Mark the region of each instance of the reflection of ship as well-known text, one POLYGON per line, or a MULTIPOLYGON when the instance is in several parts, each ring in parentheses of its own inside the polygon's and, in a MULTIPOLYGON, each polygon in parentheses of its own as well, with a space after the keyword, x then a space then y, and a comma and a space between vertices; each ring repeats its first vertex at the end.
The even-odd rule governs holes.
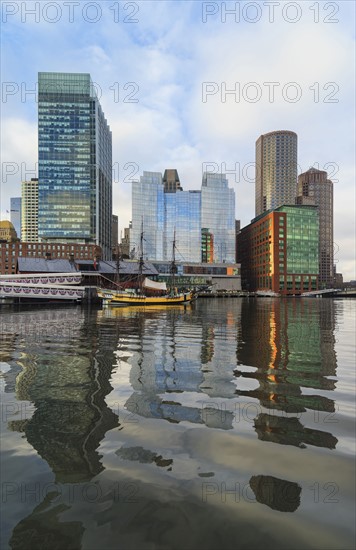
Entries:
POLYGON ((143 257, 143 231, 141 231, 141 241, 140 248, 141 252, 139 262, 138 288, 133 288, 126 290, 121 290, 118 284, 118 290, 102 289, 97 289, 98 296, 108 305, 145 306, 159 305, 164 306, 171 306, 185 304, 192 302, 197 296, 194 291, 179 292, 175 286, 175 277, 177 269, 175 261, 175 236, 173 242, 173 257, 170 269, 171 274, 170 289, 168 292, 165 282, 161 283, 156 281, 151 280, 143 275, 144 260, 143 257))

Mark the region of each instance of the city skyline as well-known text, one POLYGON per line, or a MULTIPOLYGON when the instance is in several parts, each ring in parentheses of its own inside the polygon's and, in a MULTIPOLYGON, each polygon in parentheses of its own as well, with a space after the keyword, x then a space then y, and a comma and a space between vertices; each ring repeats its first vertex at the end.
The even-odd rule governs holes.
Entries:
POLYGON ((244 227, 254 218, 254 144, 259 135, 283 128, 298 134, 298 175, 313 166, 326 171, 334 184, 334 240, 338 249, 335 259, 337 271, 343 273, 345 280, 355 279, 354 266, 354 193, 353 82, 348 68, 354 66, 352 27, 354 4, 339 1, 337 14, 328 19, 321 5, 318 21, 313 2, 302 3, 300 20, 293 23, 282 17, 281 8, 276 7, 274 21, 270 22, 266 6, 259 21, 252 22, 246 15, 237 23, 231 15, 224 18, 221 11, 203 20, 202 2, 137 2, 138 14, 121 10, 119 22, 113 21, 118 14, 103 2, 99 21, 88 21, 95 15, 89 10, 85 18, 79 9, 70 24, 63 8, 61 17, 55 24, 48 21, 54 15, 39 13, 39 19, 21 12, 3 17, 3 155, 3 162, 7 163, 1 186, 1 219, 5 219, 11 198, 20 194, 21 180, 37 177, 37 105, 34 90, 38 71, 89 72, 98 87, 102 106, 113 133, 113 213, 119 216, 119 234, 131 219, 131 181, 140 177, 144 170, 161 171, 166 167, 177 168, 184 191, 198 188, 204 171, 224 172, 236 194, 236 216, 244 227), (273 101, 271 94, 271 81, 276 83, 273 101), (303 93, 295 102, 293 96, 300 89, 303 93), (254 102, 256 91, 262 90, 262 96, 254 102), (191 37, 189 41, 181 41, 182 35, 191 37), (125 22, 125 17, 139 22, 125 22))

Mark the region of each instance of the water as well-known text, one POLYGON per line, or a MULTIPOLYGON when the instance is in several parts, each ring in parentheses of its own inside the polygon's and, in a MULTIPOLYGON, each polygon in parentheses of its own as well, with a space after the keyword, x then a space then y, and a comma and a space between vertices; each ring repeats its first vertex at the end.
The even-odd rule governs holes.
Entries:
POLYGON ((350 549, 354 547, 354 471, 355 302, 349 299, 254 299, 202 299, 187 307, 88 310, 53 306, 1 310, 2 430, 2 548, 33 549, 215 550, 220 549, 350 549))

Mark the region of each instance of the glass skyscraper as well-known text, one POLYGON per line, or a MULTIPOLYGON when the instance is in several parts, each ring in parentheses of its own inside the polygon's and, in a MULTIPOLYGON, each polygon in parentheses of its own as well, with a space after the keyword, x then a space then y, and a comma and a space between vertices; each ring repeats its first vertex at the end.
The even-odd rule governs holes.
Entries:
POLYGON ((175 233, 176 247, 176 258, 178 261, 201 262, 201 191, 180 191, 176 192, 165 193, 164 197, 165 201, 165 224, 164 247, 164 260, 171 260, 173 251, 172 245, 175 233))
POLYGON ((163 260, 164 206, 164 189, 161 172, 144 172, 139 181, 132 182, 132 226, 130 238, 130 248, 135 250, 135 258, 141 254, 140 246, 140 242, 142 227, 144 233, 143 252, 144 258, 163 260))
POLYGON ((204 173, 203 176, 201 192, 201 228, 205 228, 213 235, 214 249, 214 262, 235 262, 235 193, 233 189, 228 187, 228 181, 225 174, 209 173, 204 173))
POLYGON ((96 244, 102 247, 103 259, 111 259, 112 185, 112 142, 111 133, 97 97, 89 74, 73 73, 54 73, 40 72, 39 77, 38 133, 39 158, 38 223, 38 233, 40 241, 96 244))
MULTIPOLYGON (((141 228, 143 225, 144 239, 144 257, 155 261, 172 261, 172 245, 175 233, 176 247, 176 257, 177 261, 196 262, 202 262, 202 232, 203 228, 213 236, 210 242, 214 242, 214 262, 235 262, 235 195, 233 189, 228 188, 228 182, 224 174, 204 173, 201 191, 183 191, 180 185, 167 188, 165 180, 160 172, 144 172, 139 181, 132 183, 132 213, 131 250, 134 246, 136 253, 140 243, 141 228)), ((176 174, 175 182, 179 180, 176 170, 170 170, 176 174)))

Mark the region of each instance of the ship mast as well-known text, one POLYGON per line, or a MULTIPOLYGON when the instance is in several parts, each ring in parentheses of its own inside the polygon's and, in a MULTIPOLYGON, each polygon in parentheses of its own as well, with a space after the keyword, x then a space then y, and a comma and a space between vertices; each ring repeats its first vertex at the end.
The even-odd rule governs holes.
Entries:
POLYGON ((172 250, 172 260, 170 269, 171 275, 171 293, 174 294, 175 292, 175 277, 177 270, 175 259, 176 238, 176 231, 174 228, 174 234, 172 250))
POLYGON ((144 262, 143 255, 143 220, 142 218, 141 227, 140 244, 140 248, 139 267, 139 288, 141 293, 142 293, 143 287, 143 283, 142 279, 144 262))

